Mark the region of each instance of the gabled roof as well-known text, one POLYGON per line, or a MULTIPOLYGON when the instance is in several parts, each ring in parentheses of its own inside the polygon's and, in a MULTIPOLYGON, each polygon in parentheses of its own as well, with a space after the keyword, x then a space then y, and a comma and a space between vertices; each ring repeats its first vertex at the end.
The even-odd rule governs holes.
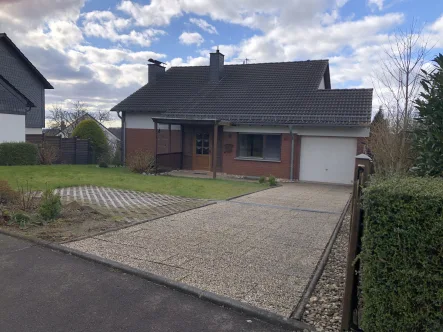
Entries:
POLYGON ((46 90, 47 89, 54 89, 53 87, 46 79, 37 69, 20 50, 12 41, 7 35, 6 33, 0 33, 0 39, 1 39, 5 40, 8 45, 18 54, 19 58, 21 58, 28 67, 39 79, 43 84, 46 90))
POLYGON ((17 114, 24 115, 30 108, 36 106, 30 100, 17 89, 7 80, 0 74, 0 113, 9 114, 17 114))
POLYGON ((115 111, 162 113, 161 117, 180 119, 215 119, 240 124, 346 125, 353 126, 369 125, 372 105, 372 89, 346 90, 331 90, 330 85, 328 60, 306 61, 236 65, 224 65, 224 77, 218 82, 212 84, 209 80, 209 66, 189 67, 173 67, 153 85, 149 83, 124 100, 111 110, 115 111), (322 79, 325 79, 325 90, 318 88, 322 79))

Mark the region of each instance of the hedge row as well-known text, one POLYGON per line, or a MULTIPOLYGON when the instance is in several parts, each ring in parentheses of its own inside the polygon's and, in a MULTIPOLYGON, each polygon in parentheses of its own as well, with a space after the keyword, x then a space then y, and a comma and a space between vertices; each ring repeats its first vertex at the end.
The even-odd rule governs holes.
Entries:
POLYGON ((38 149, 36 145, 29 143, 10 143, 0 143, 0 166, 25 165, 33 165, 37 164, 38 158, 38 149))
POLYGON ((364 191, 363 200, 365 211, 365 224, 361 255, 363 308, 362 327, 365 332, 405 331, 443 331, 443 178, 394 178, 387 180, 376 180, 364 191))

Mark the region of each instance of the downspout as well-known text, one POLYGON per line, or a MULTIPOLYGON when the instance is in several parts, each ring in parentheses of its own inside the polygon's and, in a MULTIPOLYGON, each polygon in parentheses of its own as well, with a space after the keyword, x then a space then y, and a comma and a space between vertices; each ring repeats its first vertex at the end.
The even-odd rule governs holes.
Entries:
POLYGON ((291 154, 290 161, 291 159, 290 172, 290 180, 293 181, 294 179, 294 148, 295 144, 294 139, 293 126, 291 125, 290 124, 289 128, 291 136, 291 154))
POLYGON ((121 119, 122 125, 121 124, 122 130, 122 134, 121 141, 122 139, 121 148, 121 159, 122 165, 125 165, 126 147, 126 119, 125 112, 121 112, 123 113, 121 115, 119 110, 117 113, 117 114, 120 119, 121 119))

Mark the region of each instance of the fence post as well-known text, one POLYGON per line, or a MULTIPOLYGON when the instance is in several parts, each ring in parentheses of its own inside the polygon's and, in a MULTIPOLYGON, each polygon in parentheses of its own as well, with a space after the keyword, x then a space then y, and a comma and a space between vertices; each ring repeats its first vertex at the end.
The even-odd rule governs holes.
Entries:
POLYGON ((371 171, 371 158, 366 155, 362 154, 356 157, 353 194, 351 208, 350 233, 347 260, 346 274, 345 289, 343 299, 343 309, 341 329, 343 331, 349 331, 353 325, 353 314, 358 304, 357 292, 358 280, 356 273, 359 269, 359 264, 357 263, 354 267, 354 261, 360 251, 361 231, 362 211, 360 205, 362 187, 366 182, 371 171))
POLYGON ((62 138, 61 136, 57 136, 59 137, 59 161, 61 165, 63 162, 63 157, 62 142, 62 138))
POLYGON ((77 137, 74 137, 74 164, 77 164, 77 137))

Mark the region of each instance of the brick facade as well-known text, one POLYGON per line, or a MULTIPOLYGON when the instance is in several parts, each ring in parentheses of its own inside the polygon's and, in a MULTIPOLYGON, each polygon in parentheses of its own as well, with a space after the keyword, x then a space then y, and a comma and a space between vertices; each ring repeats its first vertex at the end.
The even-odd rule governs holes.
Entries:
MULTIPOLYGON (((246 160, 242 160, 236 159, 238 133, 223 132, 222 159, 222 172, 230 174, 256 176, 266 176, 273 175, 279 178, 290 178, 291 140, 291 134, 282 134, 281 149, 281 162, 246 160), (228 147, 232 144, 232 148, 228 147)), ((155 150, 155 133, 154 129, 138 129, 126 128, 126 157, 138 150, 142 149, 154 154, 155 150)), ((169 131, 162 128, 158 134, 158 153, 168 153, 169 131)), ((295 135, 294 154, 294 179, 298 179, 299 171, 300 145, 301 141, 299 136, 295 135)), ((172 142, 171 152, 181 152, 181 131, 173 130, 171 133, 172 142)))
MULTIPOLYGON (((223 138, 223 172, 230 174, 256 176, 266 176, 273 175, 278 178, 290 178, 291 143, 291 134, 282 134, 281 147, 281 158, 280 162, 252 160, 244 160, 236 159, 237 152, 238 134, 232 132, 226 133, 225 131, 223 138)), ((295 134, 294 155, 294 179, 298 179, 299 171, 300 145, 300 137, 295 134)))
MULTIPOLYGON (((126 128, 126 158, 132 153, 138 150, 145 150, 153 154, 155 153, 155 129, 142 129, 126 128)), ((166 129, 161 129, 157 136, 158 144, 158 154, 168 153, 169 135, 169 131, 166 129)), ((181 152, 181 131, 177 130, 171 130, 171 152, 181 152)))

